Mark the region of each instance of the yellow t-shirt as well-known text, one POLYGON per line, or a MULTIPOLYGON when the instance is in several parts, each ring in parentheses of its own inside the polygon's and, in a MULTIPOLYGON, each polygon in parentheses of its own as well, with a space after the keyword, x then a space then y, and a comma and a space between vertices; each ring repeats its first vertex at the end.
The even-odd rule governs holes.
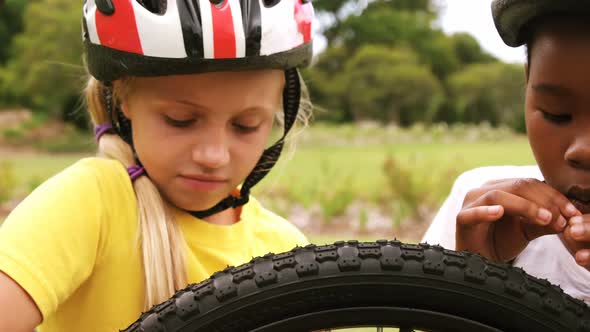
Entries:
MULTIPOLYGON (((123 166, 118 161, 88 157, 80 161, 44 183, 19 205, 0 228, 0 269, 20 284, 34 299, 44 318, 43 324, 39 327, 39 332, 96 331, 119 331, 134 322, 143 311, 144 285, 141 253, 136 242, 137 220, 136 200, 130 180, 123 166)), ((255 199, 243 207, 240 221, 232 225, 214 225, 198 219, 185 212, 178 211, 177 216, 187 243, 187 265, 189 282, 198 282, 229 265, 238 265, 269 252, 279 253, 308 243, 305 237, 290 223, 263 208, 255 199)))

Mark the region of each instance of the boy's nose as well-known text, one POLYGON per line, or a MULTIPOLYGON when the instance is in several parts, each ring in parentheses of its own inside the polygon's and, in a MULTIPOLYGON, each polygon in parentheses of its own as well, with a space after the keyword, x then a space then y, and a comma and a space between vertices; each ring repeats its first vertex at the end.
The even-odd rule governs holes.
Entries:
POLYGON ((568 148, 564 156, 569 165, 575 168, 590 170, 590 130, 589 132, 575 138, 571 145, 568 148))

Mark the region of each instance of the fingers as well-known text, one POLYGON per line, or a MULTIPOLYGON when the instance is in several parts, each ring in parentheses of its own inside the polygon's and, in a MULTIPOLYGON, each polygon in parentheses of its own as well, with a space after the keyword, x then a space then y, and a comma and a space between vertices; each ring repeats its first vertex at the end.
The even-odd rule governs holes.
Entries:
POLYGON ((457 223, 463 225, 469 225, 498 220, 505 214, 522 217, 526 222, 541 226, 545 226, 552 222, 553 215, 550 211, 529 200, 514 194, 505 191, 497 190, 491 190, 480 197, 462 210, 457 217, 457 223))
POLYGON ((570 219, 569 226, 566 230, 566 238, 569 237, 575 241, 570 246, 574 247, 575 253, 575 259, 578 264, 590 270, 590 215, 582 215, 580 216, 576 216, 570 219))
MULTIPOLYGON (((546 229, 538 229, 532 230, 532 238, 545 234, 554 233, 563 231, 567 223, 567 219, 581 214, 567 198, 557 190, 553 188, 545 183, 535 179, 503 179, 488 182, 483 186, 467 194, 465 203, 471 202, 471 205, 482 196, 495 190, 507 192, 528 200, 534 203, 538 206, 551 212, 552 217, 551 222, 546 224, 540 223, 540 225, 544 225, 546 229)), ((524 218, 529 221, 534 220, 529 217, 524 218)), ((507 209, 506 214, 512 213, 507 209)))
MULTIPOLYGON (((524 198, 526 198, 551 211, 553 216, 553 220, 552 226, 562 225, 564 220, 566 220, 576 215, 582 215, 576 208, 562 193, 543 182, 535 179, 515 179, 510 185, 508 191, 524 198), (559 220, 559 216, 563 216, 563 220, 559 220)), ((563 231, 563 226, 560 230, 559 228, 553 229, 556 231, 563 231)))
POLYGON ((570 219, 570 227, 568 228, 569 234, 573 240, 580 242, 590 242, 590 215, 585 215, 581 216, 576 216, 570 219))
POLYGON ((461 210, 457 217, 457 223, 461 225, 470 225, 485 222, 492 222, 497 220, 504 215, 504 208, 500 205, 494 205, 492 206, 478 206, 461 210))
POLYGON ((567 219, 577 216, 582 215, 580 211, 570 202, 568 198, 557 190, 543 182, 539 182, 537 187, 539 187, 534 190, 542 190, 545 194, 545 204, 548 206, 554 206, 559 208, 559 212, 567 219))
POLYGON ((576 252, 575 259, 578 264, 579 265, 585 267, 586 269, 590 269, 590 249, 584 249, 576 252))

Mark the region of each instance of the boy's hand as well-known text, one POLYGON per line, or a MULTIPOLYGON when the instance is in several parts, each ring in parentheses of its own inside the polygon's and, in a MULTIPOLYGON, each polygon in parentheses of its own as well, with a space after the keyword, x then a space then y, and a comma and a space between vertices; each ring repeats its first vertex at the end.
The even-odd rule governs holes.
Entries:
MULTIPOLYGON (((488 182, 481 187, 468 192, 463 203, 463 207, 456 219, 456 250, 468 250, 497 261, 509 261, 516 257, 528 244, 532 240, 543 235, 562 232, 565 228, 568 219, 580 214, 573 204, 562 194, 548 185, 535 179, 507 179, 488 182)), ((588 232, 588 237, 590 240, 590 217, 588 217, 588 232)))
POLYGON ((569 250, 575 257, 577 263, 590 271, 590 214, 575 216, 569 220, 568 225, 563 234, 563 238, 569 250))

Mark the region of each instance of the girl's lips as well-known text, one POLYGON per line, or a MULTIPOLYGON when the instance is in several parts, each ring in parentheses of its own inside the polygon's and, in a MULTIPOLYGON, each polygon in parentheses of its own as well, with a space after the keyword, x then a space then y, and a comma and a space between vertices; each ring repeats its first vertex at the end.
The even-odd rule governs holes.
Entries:
POLYGON ((228 180, 218 178, 210 177, 201 177, 183 176, 179 176, 182 183, 192 189, 203 192, 209 192, 217 190, 221 188, 227 184, 228 180))

